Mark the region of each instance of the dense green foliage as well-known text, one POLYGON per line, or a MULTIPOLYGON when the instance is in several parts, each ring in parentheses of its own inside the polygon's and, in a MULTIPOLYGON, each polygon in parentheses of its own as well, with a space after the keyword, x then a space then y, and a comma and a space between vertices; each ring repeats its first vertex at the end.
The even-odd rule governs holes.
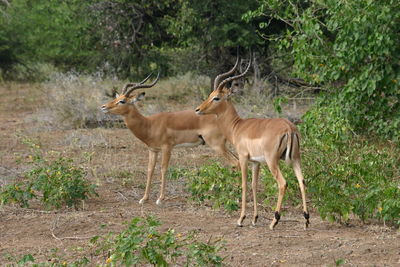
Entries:
POLYGON ((287 26, 286 31, 267 37, 278 42, 278 47, 291 55, 294 61, 293 74, 315 84, 330 89, 332 93, 338 95, 337 102, 327 105, 339 105, 341 110, 335 115, 349 120, 355 130, 367 131, 381 135, 398 142, 400 141, 400 45, 400 36, 398 31, 400 24, 399 2, 394 0, 372 1, 336 1, 328 0, 314 1, 300 0, 294 1, 264 0, 257 11, 251 12, 246 17, 265 17, 264 27, 268 27, 268 22, 273 19, 283 21, 287 26))
POLYGON ((400 225, 400 167, 399 148, 395 146, 386 146, 373 139, 367 139, 354 136, 354 131, 348 120, 341 119, 337 114, 341 109, 336 105, 326 105, 320 103, 305 116, 305 123, 300 126, 304 137, 303 166, 312 203, 317 209, 322 217, 334 221, 347 222, 352 214, 364 221, 374 219, 400 225))
MULTIPOLYGON (((8 7, 3 7, 3 12, 0 18, 0 36, 5 33, 9 38, 5 40, 8 44, 13 46, 8 48, 8 53, 14 56, 28 68, 33 68, 36 63, 50 63, 59 67, 74 68, 92 67, 93 57, 96 51, 90 46, 93 44, 88 22, 86 20, 86 16, 83 16, 86 10, 86 6, 81 4, 81 1, 31 1, 17 0, 12 2, 8 7)), ((9 71, 8 67, 4 69, 5 72, 9 71)))
POLYGON ((255 31, 256 25, 244 23, 241 17, 247 10, 256 8, 256 1, 214 1, 200 2, 185 0, 146 1, 142 0, 76 1, 49 1, 39 0, 34 2, 26 0, 13 0, 10 5, 0 6, 0 57, 4 59, 0 67, 5 72, 9 73, 11 65, 21 62, 33 69, 35 63, 50 63, 62 69, 77 69, 81 71, 100 71, 125 77, 141 76, 150 71, 159 68, 166 74, 184 73, 191 70, 207 74, 214 74, 229 65, 237 46, 248 47, 259 44, 261 40, 255 31))

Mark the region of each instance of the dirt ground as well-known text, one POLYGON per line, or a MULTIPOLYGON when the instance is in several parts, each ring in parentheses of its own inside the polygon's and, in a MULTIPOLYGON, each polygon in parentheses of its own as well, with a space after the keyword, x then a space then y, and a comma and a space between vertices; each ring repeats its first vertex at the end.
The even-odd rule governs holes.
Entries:
MULTIPOLYGON (((159 167, 156 171, 150 201, 142 206, 137 203, 143 194, 147 165, 147 148, 126 129, 102 129, 56 130, 40 126, 40 119, 35 117, 39 106, 47 104, 40 98, 41 90, 32 90, 29 85, 0 85, 0 187, 26 170, 27 166, 15 163, 17 158, 26 158, 29 154, 27 147, 20 142, 20 136, 26 136, 38 142, 45 151, 60 151, 82 162, 89 174, 89 179, 98 185, 99 197, 88 200, 80 210, 66 209, 47 211, 34 204, 28 209, 11 206, 0 206, 0 266, 17 262, 12 256, 31 254, 40 262, 51 261, 56 253, 68 261, 83 256, 90 258, 93 265, 105 263, 105 258, 93 256, 87 240, 96 235, 103 235, 111 231, 122 231, 125 227, 121 222, 128 221, 135 216, 155 215, 162 223, 162 230, 173 228, 178 234, 196 230, 200 239, 221 238, 226 241, 226 250, 222 252, 227 266, 334 266, 338 263, 342 263, 346 266, 400 266, 400 231, 380 225, 364 225, 356 221, 349 226, 334 224, 322 220, 315 211, 311 210, 311 224, 309 230, 303 230, 303 220, 301 208, 285 205, 282 219, 274 231, 268 229, 273 213, 262 208, 258 225, 254 227, 247 218, 244 227, 239 228, 235 225, 238 212, 231 214, 205 206, 199 206, 192 203, 180 180, 167 181, 167 198, 160 207, 155 204, 159 187, 158 177, 159 167), (132 177, 124 177, 123 171, 133 173, 132 177), (84 162, 83 158, 91 158, 84 162)), ((208 148, 204 146, 198 148, 174 150, 170 166, 187 167, 196 167, 211 160, 222 161, 208 148)))

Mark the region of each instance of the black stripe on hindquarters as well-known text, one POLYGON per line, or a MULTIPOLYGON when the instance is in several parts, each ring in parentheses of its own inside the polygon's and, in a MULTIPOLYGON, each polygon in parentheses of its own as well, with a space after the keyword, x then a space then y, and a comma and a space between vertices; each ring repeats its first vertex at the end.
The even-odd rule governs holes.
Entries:
MULTIPOLYGON (((285 160, 285 156, 287 148, 286 146, 280 157, 281 160, 285 160)), ((288 135, 286 134, 285 134, 281 137, 280 142, 278 148, 279 150, 281 146, 285 137, 288 135)))
POLYGON ((289 155, 289 159, 292 160, 292 157, 293 143, 295 133, 292 132, 291 135, 291 141, 289 155))

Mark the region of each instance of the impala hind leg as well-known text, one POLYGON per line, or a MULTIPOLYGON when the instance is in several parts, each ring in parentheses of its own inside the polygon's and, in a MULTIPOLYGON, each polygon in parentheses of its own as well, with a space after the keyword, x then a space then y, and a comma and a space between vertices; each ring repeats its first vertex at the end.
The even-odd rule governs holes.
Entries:
POLYGON ((305 183, 303 175, 301 170, 300 163, 299 161, 294 161, 293 163, 293 167, 296 177, 297 177, 301 193, 303 205, 303 214, 306 221, 305 222, 305 229, 308 228, 309 224, 310 224, 309 219, 310 218, 309 213, 307 207, 305 189, 305 183))
POLYGON ((161 182, 160 195, 156 202, 157 205, 160 205, 164 199, 165 197, 165 188, 166 182, 165 184, 166 177, 166 173, 168 169, 171 153, 172 147, 162 148, 162 153, 161 172, 161 182))
POLYGON ((258 163, 253 162, 252 165, 252 188, 253 200, 254 210, 252 224, 255 225, 257 221, 258 217, 257 204, 257 186, 259 174, 260 166, 260 164, 258 163))
POLYGON ((144 195, 140 201, 139 200, 139 204, 143 204, 147 199, 148 201, 150 191, 151 183, 152 178, 155 167, 157 161, 157 157, 158 153, 154 151, 150 150, 149 151, 148 167, 147 174, 147 178, 145 191, 144 195))
POLYGON ((270 225, 270 229, 273 230, 274 228, 278 223, 280 219, 280 213, 282 205, 283 198, 287 187, 287 183, 282 174, 279 168, 278 162, 277 161, 273 161, 271 162, 267 162, 269 168, 271 172, 278 184, 278 187, 279 191, 277 205, 275 211, 274 218, 270 225))
POLYGON ((248 159, 245 157, 240 157, 239 160, 242 177, 242 198, 241 209, 241 213, 240 217, 237 222, 237 225, 241 227, 244 219, 245 219, 246 215, 246 204, 247 184, 247 167, 248 159))

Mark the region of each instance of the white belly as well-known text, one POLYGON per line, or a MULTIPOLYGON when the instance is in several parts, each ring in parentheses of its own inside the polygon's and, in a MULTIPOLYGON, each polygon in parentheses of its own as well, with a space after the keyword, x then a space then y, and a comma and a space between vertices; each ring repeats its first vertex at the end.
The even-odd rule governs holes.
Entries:
POLYGON ((252 156, 254 157, 250 157, 250 161, 253 161, 263 163, 265 162, 265 157, 263 156, 252 156))

